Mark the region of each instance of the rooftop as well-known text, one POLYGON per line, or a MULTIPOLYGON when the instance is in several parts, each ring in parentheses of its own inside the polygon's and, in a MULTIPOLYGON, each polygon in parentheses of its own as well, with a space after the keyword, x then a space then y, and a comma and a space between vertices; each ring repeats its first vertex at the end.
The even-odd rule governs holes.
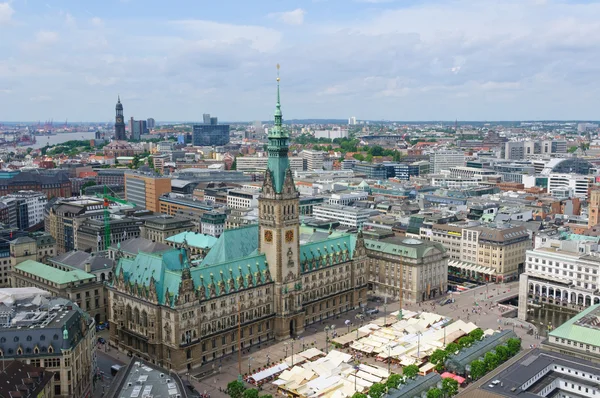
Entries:
POLYGON ((15 269, 32 274, 38 277, 57 284, 64 284, 74 282, 82 282, 91 279, 95 280, 95 275, 76 269, 69 271, 64 271, 33 260, 27 260, 15 266, 15 269))
POLYGON ((146 361, 136 358, 137 360, 131 361, 129 365, 120 370, 106 395, 112 397, 177 397, 185 398, 188 396, 182 381, 176 373, 172 373, 165 369, 160 368, 146 361))
POLYGON ((0 377, 0 397, 22 397, 20 396, 32 397, 43 396, 44 389, 54 376, 54 373, 47 371, 43 368, 34 366, 17 360, 13 360, 4 365, 0 377))
POLYGON ((596 346, 600 345, 600 303, 589 307, 564 323, 549 334, 552 337, 560 338, 596 346))

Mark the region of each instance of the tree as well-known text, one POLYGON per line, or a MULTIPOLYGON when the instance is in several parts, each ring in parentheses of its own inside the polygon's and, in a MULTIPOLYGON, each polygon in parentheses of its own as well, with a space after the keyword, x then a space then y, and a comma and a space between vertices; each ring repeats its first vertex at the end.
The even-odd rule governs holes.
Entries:
POLYGON ((413 364, 414 365, 409 365, 403 368, 403 374, 405 377, 406 378, 415 378, 418 374, 419 370, 418 366, 413 364))
POLYGON ((446 347, 446 352, 450 355, 452 355, 460 349, 460 347, 458 344, 454 343, 449 343, 446 347))
POLYGON ((273 398, 272 395, 268 394, 267 395, 263 395, 259 397, 261 398, 273 398))
POLYGON ((470 373, 473 380, 477 380, 486 374, 487 370, 485 365, 483 361, 477 360, 476 360, 471 363, 471 369, 470 373))
POLYGON ((508 349, 511 356, 513 356, 517 354, 521 349, 521 340, 517 338, 512 338, 507 341, 506 345, 508 349))
POLYGON ((426 396, 428 398, 442 398, 443 396, 443 391, 438 388, 433 388, 429 390, 428 389, 426 396))
POLYGON ((237 170, 237 159, 238 158, 234 159, 233 164, 232 162, 231 170, 237 170))
POLYGON ((152 169, 154 169, 154 161, 152 157, 149 157, 148 160, 148 166, 152 169))
POLYGON ((459 346, 462 348, 470 346, 473 342, 474 341, 472 337, 468 336, 463 336, 465 337, 460 338, 458 342, 459 346))
POLYGON ((248 389, 243 392, 243 398, 257 398, 259 397, 259 393, 257 389, 248 389))
POLYGON ((364 159, 365 159, 363 155, 359 153, 353 155, 353 158, 359 161, 364 161, 364 159))
POLYGON ((496 347, 496 353, 501 363, 507 360, 511 356, 510 353, 509 349, 505 346, 503 345, 499 345, 501 346, 496 347))
POLYGON ((436 349, 431 355, 429 359, 430 362, 434 364, 444 363, 448 355, 447 351, 439 349, 436 349))
POLYGON ((451 397, 457 394, 458 392, 459 385, 458 381, 452 378, 444 378, 442 382, 442 391, 445 393, 446 397, 451 397))
POLYGON ((379 398, 383 396, 386 391, 386 387, 384 384, 380 383, 375 383, 370 387, 368 395, 372 398, 379 398))
POLYGON ((483 330, 479 328, 477 328, 470 332, 469 335, 471 337, 475 340, 480 340, 484 334, 483 330))
POLYGON ((366 395, 362 393, 357 392, 351 397, 354 398, 368 398, 367 395, 366 395))
POLYGON ((487 352, 485 355, 484 359, 484 363, 488 372, 496 368, 500 363, 499 356, 492 352, 487 352))
POLYGON ((243 394, 245 390, 244 384, 239 381, 235 380, 227 384, 227 390, 226 390, 228 395, 233 398, 242 398, 243 394))
POLYGON ((391 374, 388 379, 386 383, 386 386, 389 388, 397 388, 400 383, 401 385, 403 379, 401 375, 397 374, 391 374))

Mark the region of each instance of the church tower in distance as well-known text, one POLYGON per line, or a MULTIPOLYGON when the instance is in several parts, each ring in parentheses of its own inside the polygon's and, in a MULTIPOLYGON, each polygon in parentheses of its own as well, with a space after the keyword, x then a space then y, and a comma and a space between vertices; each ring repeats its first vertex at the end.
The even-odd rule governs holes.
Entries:
POLYGON ((274 118, 274 127, 269 130, 268 138, 269 142, 267 149, 268 155, 268 167, 266 171, 262 192, 259 198, 259 251, 265 254, 271 276, 274 282, 275 328, 274 333, 276 339, 280 340, 298 335, 304 330, 304 314, 301 298, 301 280, 299 254, 299 193, 296 189, 289 164, 288 153, 289 134, 283 129, 279 89, 279 77, 277 77, 277 100, 274 118))
POLYGON ((124 120, 123 111, 123 105, 121 104, 120 97, 118 97, 118 101, 116 105, 115 132, 115 140, 126 140, 125 124, 124 120))

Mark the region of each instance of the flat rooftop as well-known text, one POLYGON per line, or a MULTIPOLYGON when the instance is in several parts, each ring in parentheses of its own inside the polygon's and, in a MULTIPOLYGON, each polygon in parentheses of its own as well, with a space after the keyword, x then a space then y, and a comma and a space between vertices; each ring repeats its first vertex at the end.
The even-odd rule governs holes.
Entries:
POLYGON ((120 369, 111 388, 105 396, 129 398, 156 397, 172 398, 177 397, 186 398, 187 394, 182 381, 177 374, 171 373, 167 370, 158 367, 142 360, 134 361, 120 369))

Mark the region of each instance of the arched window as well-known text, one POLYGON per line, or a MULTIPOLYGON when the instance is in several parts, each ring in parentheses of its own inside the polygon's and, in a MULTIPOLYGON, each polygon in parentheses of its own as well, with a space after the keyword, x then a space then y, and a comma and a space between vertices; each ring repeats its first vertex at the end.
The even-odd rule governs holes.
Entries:
POLYGON ((101 281, 105 281, 105 273, 101 273, 100 277, 101 275, 101 281))
POLYGON ((135 308, 134 311, 134 321, 138 326, 140 323, 140 313, 138 308, 135 308))
POLYGON ((48 348, 48 353, 54 353, 54 350, 52 346, 50 345, 48 348))
POLYGON ((23 351, 21 347, 18 347, 16 354, 18 355, 22 355, 23 353, 23 351))
POLYGON ((147 327, 148 325, 147 317, 147 313, 144 309, 141 314, 141 323, 142 327, 147 327))

